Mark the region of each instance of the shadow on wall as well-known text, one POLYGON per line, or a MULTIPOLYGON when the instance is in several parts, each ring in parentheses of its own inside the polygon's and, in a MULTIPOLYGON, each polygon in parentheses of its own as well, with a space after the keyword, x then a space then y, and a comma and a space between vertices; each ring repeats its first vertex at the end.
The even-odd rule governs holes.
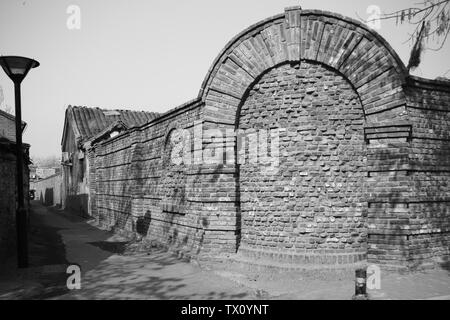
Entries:
POLYGON ((80 195, 69 195, 67 196, 66 207, 70 212, 84 218, 89 218, 88 209, 88 199, 89 195, 87 194, 82 194, 80 195))
POLYGON ((43 199, 41 196, 41 201, 44 205, 49 206, 55 205, 54 204, 54 199, 53 194, 54 196, 54 192, 53 188, 46 188, 45 191, 45 195, 43 199))
MULTIPOLYGON (((209 219, 209 215, 213 214, 211 211, 207 217, 201 214, 197 215, 197 225, 201 225, 200 234, 194 235, 197 239, 194 239, 194 241, 191 241, 191 246, 190 251, 195 254, 200 254, 203 248, 205 240, 205 234, 210 224, 209 219)), ((223 169, 223 165, 217 165, 213 170, 207 181, 204 181, 203 175, 196 175, 193 182, 193 190, 196 190, 198 185, 203 187, 207 182, 207 185, 213 185, 218 186, 220 178, 221 173, 223 169)), ((223 144, 224 155, 223 153, 223 159, 227 160, 226 157, 226 149, 223 144)), ((187 239, 183 239, 183 242, 187 243, 187 239)), ((237 247, 236 247, 233 253, 237 252, 237 247)), ((215 248, 220 250, 220 247, 215 248)))
MULTIPOLYGON (((130 195, 133 188, 134 181, 130 182, 127 181, 122 183, 121 190, 121 194, 125 196, 119 205, 118 212, 114 213, 115 218, 114 219, 114 224, 112 228, 113 231, 122 230, 126 230, 127 223, 131 216, 131 211, 132 205, 131 201, 132 199, 130 195)), ((129 170, 127 172, 128 175, 131 174, 129 170)))
POLYGON ((146 236, 148 232, 151 221, 151 214, 150 210, 147 210, 144 216, 139 216, 136 222, 136 231, 139 235, 144 236, 146 236))
MULTIPOLYGON (((112 229, 113 231, 126 230, 128 221, 131 220, 131 226, 128 224, 132 230, 128 229, 127 231, 133 231, 133 222, 131 218, 132 210, 132 196, 135 192, 136 180, 125 180, 121 182, 120 195, 124 196, 120 202, 117 210, 114 214, 114 220, 109 222, 113 222, 112 229)), ((135 145, 130 152, 131 156, 129 160, 122 159, 126 161, 130 161, 130 164, 126 165, 125 168, 124 176, 131 177, 136 176, 133 173, 134 170, 140 171, 139 167, 134 165, 136 159, 140 159, 135 145)))

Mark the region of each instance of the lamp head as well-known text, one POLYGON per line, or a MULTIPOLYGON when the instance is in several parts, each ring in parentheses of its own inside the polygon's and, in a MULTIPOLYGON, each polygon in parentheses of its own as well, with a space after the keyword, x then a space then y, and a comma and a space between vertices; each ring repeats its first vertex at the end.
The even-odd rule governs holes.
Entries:
POLYGON ((29 71, 31 69, 40 66, 39 62, 29 58, 17 56, 0 56, 0 64, 5 72, 11 79, 15 83, 21 83, 29 71))

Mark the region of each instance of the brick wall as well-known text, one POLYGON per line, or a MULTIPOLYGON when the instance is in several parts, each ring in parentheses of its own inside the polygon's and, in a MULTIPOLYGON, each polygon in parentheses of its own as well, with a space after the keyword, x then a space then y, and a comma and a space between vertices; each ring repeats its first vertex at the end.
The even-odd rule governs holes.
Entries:
MULTIPOLYGON (((389 266, 409 268, 421 268, 447 262, 449 255, 449 191, 450 137, 448 133, 450 126, 449 116, 450 94, 450 83, 410 77, 405 87, 407 102, 402 108, 405 116, 397 121, 397 126, 381 129, 390 138, 375 141, 370 139, 369 152, 369 212, 368 216, 369 238, 368 257, 370 261, 389 266)), ((382 136, 383 132, 374 135, 382 136)))
POLYGON ((96 202, 96 179, 95 181, 96 175, 96 158, 95 147, 87 150, 87 176, 89 188, 89 192, 88 215, 91 217, 98 217, 96 202))
MULTIPOLYGON (((200 119, 200 105, 195 102, 186 105, 181 111, 176 111, 144 127, 134 129, 125 134, 120 135, 106 142, 95 146, 95 160, 89 164, 92 168, 91 174, 95 172, 95 197, 91 211, 96 217, 99 223, 109 228, 137 232, 151 238, 157 238, 161 243, 166 243, 187 253, 197 253, 200 247, 207 250, 208 244, 218 231, 211 228, 204 213, 205 209, 202 202, 198 201, 195 184, 198 177, 197 172, 203 168, 182 165, 176 166, 171 163, 169 142, 171 133, 175 129, 187 129, 192 133, 195 120, 200 119)), ((94 152, 91 148, 90 155, 94 152)))
MULTIPOLYGON (((444 83, 410 77, 403 63, 384 39, 361 23, 331 13, 295 7, 252 26, 231 40, 215 60, 202 85, 197 99, 171 111, 145 125, 93 146, 89 152, 91 197, 90 210, 100 223, 113 228, 141 234, 191 255, 238 252, 253 257, 262 257, 300 264, 321 264, 352 263, 366 258, 371 263, 408 268, 434 263, 448 258, 449 85, 444 83), (279 166, 275 174, 260 173, 261 164, 235 163, 240 151, 238 138, 224 134, 251 128, 258 130, 279 128, 279 166), (174 165, 170 160, 172 129, 187 129, 193 138, 190 159, 201 159, 205 154, 225 159, 221 164, 174 165), (204 136, 199 144, 194 131, 204 136), (216 154, 217 147, 226 148, 216 154)), ((247 140, 247 153, 260 149, 260 142, 247 140)))
POLYGON ((409 205, 410 223, 409 248, 409 256, 413 264, 429 263, 434 260, 441 261, 449 258, 450 252, 450 240, 449 236, 450 228, 450 82, 431 81, 418 78, 411 78, 408 90, 408 110, 409 118, 413 126, 412 133, 410 163, 410 174, 412 182, 412 191, 409 205))

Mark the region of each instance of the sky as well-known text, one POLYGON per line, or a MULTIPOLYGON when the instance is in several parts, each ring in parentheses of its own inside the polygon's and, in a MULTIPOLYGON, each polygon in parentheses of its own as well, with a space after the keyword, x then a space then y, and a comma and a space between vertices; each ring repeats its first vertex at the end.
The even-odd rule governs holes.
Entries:
MULTIPOLYGON (((301 5, 303 9, 319 9, 338 13, 355 19, 368 18, 367 8, 372 5, 378 6, 382 12, 390 12, 414 5, 419 0, 336 0, 191 0, 187 1, 159 0, 0 0, 0 55, 20 55, 33 58, 40 62, 41 66, 32 70, 22 84, 22 117, 28 124, 23 140, 31 145, 31 157, 41 157, 59 155, 65 110, 68 105, 78 105, 111 109, 125 109, 164 112, 196 97, 202 82, 213 61, 230 39, 249 26, 263 19, 284 12, 285 7, 301 5), (68 28, 74 25, 72 5, 80 9, 80 28, 68 28)), ((441 51, 425 51, 421 65, 413 74, 432 79, 445 74, 450 68, 450 40, 441 51)), ((383 20, 378 32, 388 41, 406 65, 411 48, 411 42, 404 43, 412 29, 409 25, 396 26, 395 21, 383 20)), ((14 94, 12 81, 0 69, 0 85, 3 89, 4 103, 14 107, 14 94)))

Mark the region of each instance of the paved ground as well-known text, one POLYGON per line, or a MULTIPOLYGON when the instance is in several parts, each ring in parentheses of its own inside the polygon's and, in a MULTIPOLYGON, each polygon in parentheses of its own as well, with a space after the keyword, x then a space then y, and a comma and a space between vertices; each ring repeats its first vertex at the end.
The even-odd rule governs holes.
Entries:
MULTIPOLYGON (((137 244, 125 238, 97 228, 84 220, 56 209, 48 209, 35 202, 31 216, 30 245, 30 269, 18 271, 15 267, 15 260, 10 260, 0 271, 0 299, 134 299, 350 299, 354 290, 353 280, 348 276, 324 279, 307 277, 301 272, 255 272, 250 268, 235 268, 226 263, 199 264, 183 261, 157 247, 146 247, 144 253, 137 249, 137 244), (64 272, 69 264, 78 264, 82 267, 81 289, 69 291, 66 286, 66 280, 69 275, 64 272)), ((445 270, 434 270, 428 272, 403 275, 391 273, 382 273, 381 290, 370 290, 370 298, 375 299, 450 299, 450 273, 445 270)))
MULTIPOLYGON (((142 254, 124 255, 129 239, 124 238, 96 228, 80 218, 68 215, 61 211, 50 210, 34 202, 31 223, 32 227, 30 240, 33 244, 30 249, 30 270, 19 272, 12 267, 12 271, 4 271, 0 279, 0 298, 18 298, 25 297, 38 298, 80 299, 253 299, 255 295, 234 282, 216 275, 212 272, 202 271, 198 266, 178 259, 160 249, 153 248, 149 253, 142 254), (81 266, 82 274, 81 290, 68 291, 65 287, 67 275, 63 273, 68 264, 77 264, 81 266)), ((14 261, 10 261, 10 266, 14 265, 14 261)))

